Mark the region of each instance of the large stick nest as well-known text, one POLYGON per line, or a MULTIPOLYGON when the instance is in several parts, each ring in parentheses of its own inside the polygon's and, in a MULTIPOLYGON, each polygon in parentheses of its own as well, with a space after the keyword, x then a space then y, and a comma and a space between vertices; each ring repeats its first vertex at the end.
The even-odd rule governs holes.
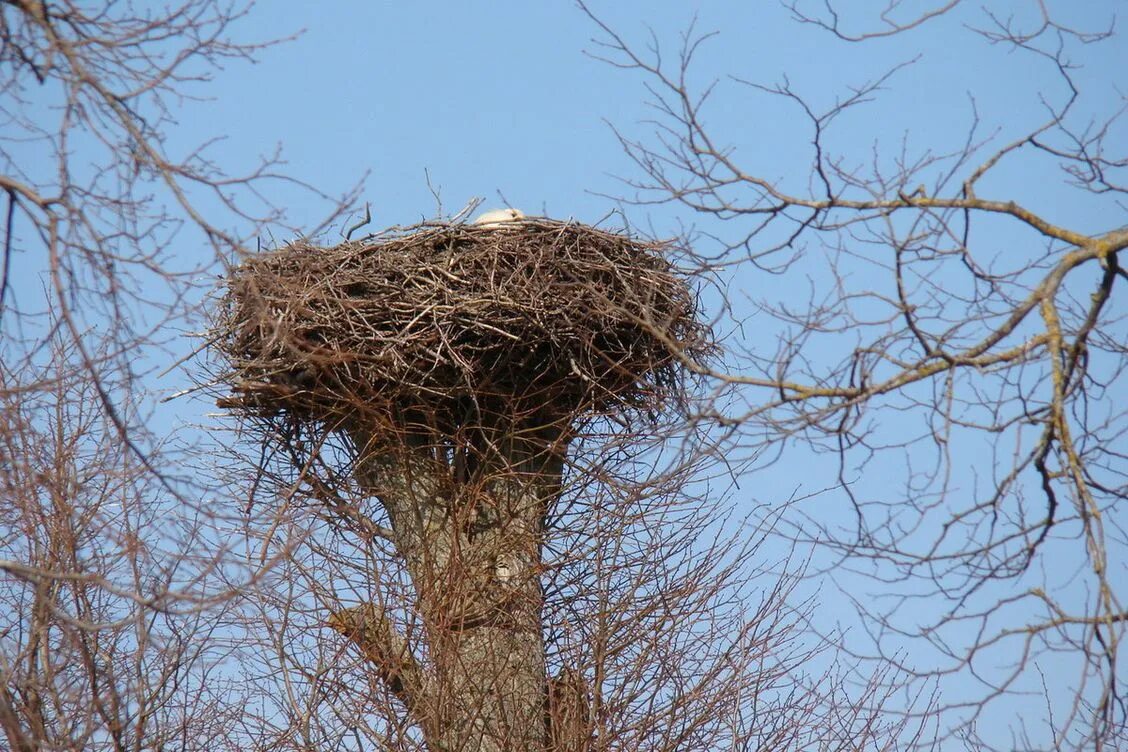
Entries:
POLYGON ((696 294, 665 257, 665 244, 645 242, 580 224, 537 219, 490 226, 424 225, 325 248, 301 241, 249 258, 230 274, 212 337, 230 367, 221 379, 234 393, 220 403, 253 415, 287 413, 293 418, 332 421, 358 413, 417 410, 460 422, 468 409, 524 413, 555 420, 626 407, 656 407, 680 391, 684 369, 678 354, 701 355, 709 348, 707 327, 699 322, 696 294))

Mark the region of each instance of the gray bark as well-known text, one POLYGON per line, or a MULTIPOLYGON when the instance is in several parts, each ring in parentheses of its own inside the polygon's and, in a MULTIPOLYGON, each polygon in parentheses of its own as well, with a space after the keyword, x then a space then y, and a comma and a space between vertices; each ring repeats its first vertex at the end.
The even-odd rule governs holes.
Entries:
POLYGON ((407 708, 431 749, 475 752, 546 750, 546 673, 541 621, 543 598, 540 582, 541 544, 546 507, 559 492, 563 466, 563 448, 555 430, 500 433, 473 461, 479 464, 470 478, 437 439, 419 434, 402 436, 394 443, 376 441, 355 427, 351 434, 361 453, 356 472, 365 489, 380 500, 390 519, 395 544, 414 585, 428 649, 428 666, 425 672, 378 608, 368 605, 334 614, 329 623, 357 643, 407 708))

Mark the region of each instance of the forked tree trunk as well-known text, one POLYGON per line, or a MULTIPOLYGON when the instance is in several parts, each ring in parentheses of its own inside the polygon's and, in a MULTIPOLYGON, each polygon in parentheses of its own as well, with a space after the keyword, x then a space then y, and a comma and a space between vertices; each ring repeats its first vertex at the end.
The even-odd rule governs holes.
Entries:
POLYGON ((546 750, 546 666, 541 624, 540 550, 546 507, 560 490, 564 454, 554 431, 541 431, 532 436, 500 435, 490 451, 490 467, 478 468, 472 483, 458 477, 446 452, 419 435, 402 438, 393 445, 372 441, 355 429, 352 436, 362 450, 358 470, 359 481, 382 503, 390 519, 396 545, 413 582, 427 642, 428 667, 421 666, 391 624, 375 606, 365 606, 334 615, 332 625, 355 641, 408 709, 431 749, 473 752, 520 752, 546 750))

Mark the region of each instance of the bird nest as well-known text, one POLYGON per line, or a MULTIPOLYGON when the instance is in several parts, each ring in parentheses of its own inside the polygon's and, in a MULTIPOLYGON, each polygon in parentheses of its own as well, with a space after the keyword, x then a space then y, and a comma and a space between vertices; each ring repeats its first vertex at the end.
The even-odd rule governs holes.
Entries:
POLYGON ((558 420, 629 407, 655 408, 682 390, 683 356, 694 357, 708 351, 708 329, 699 322, 696 294, 665 257, 666 246, 570 222, 527 220, 491 226, 427 224, 325 248, 302 240, 250 258, 231 272, 211 335, 229 368, 220 379, 231 391, 219 404, 250 414, 336 422, 365 415, 422 411, 440 424, 465 422, 468 412, 521 415, 558 420))

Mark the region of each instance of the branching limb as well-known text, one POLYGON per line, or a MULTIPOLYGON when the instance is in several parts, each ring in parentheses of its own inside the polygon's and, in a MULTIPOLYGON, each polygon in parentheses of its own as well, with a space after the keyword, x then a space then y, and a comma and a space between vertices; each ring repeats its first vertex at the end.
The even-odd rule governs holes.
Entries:
POLYGON ((372 663, 387 686, 404 704, 417 723, 430 735, 433 723, 426 703, 428 678, 413 656, 406 639, 400 635, 379 606, 369 603, 332 613, 327 621, 328 626, 346 637, 359 647, 368 661, 372 663))

